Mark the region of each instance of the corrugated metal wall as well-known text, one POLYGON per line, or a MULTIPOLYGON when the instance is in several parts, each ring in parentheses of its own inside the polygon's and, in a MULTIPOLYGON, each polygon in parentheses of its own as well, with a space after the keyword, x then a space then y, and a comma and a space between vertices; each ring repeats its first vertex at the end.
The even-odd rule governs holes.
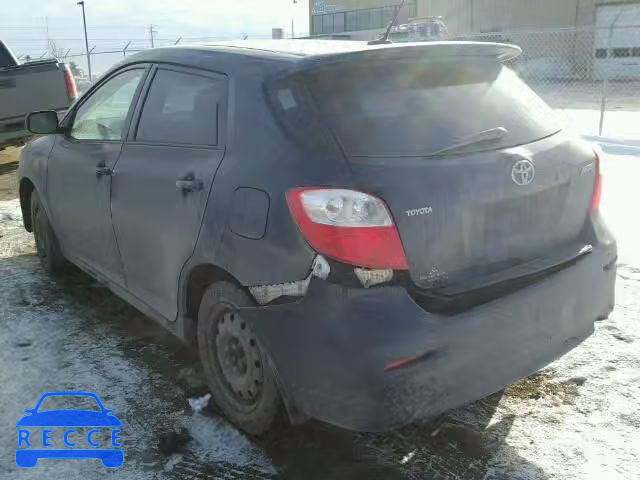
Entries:
MULTIPOLYGON (((414 0, 417 4, 417 12, 419 16, 433 15, 443 16, 451 32, 455 34, 474 32, 481 32, 585 26, 595 25, 596 6, 604 4, 640 3, 640 0, 414 0)), ((351 10, 373 8, 397 4, 401 0, 325 0, 325 4, 337 7, 343 10, 351 10)), ((310 10, 315 3, 310 0, 310 10)))
MULTIPOLYGON (((385 6, 394 5, 401 1, 396 2, 395 0, 327 0, 322 2, 329 7, 336 7, 340 10, 350 11, 351 10, 374 8, 385 6)), ((312 9, 315 2, 314 0, 309 1, 310 9, 312 9)))
POLYGON ((578 0, 435 0, 418 0, 418 11, 420 15, 439 15, 444 17, 452 33, 489 32, 528 28, 548 28, 570 26, 574 26, 576 22, 577 11, 576 7, 578 0))
MULTIPOLYGON (((640 0, 414 0, 417 16, 443 16, 452 38, 458 38, 508 42, 517 44, 523 48, 524 54, 519 61, 536 67, 540 71, 549 71, 548 76, 566 77, 587 79, 592 77, 592 70, 595 58, 596 40, 601 32, 595 30, 598 7, 609 4, 631 4, 640 5, 640 0)), ((336 5, 348 10, 394 5, 401 0, 326 0, 327 4, 336 5)), ((374 38, 380 33, 379 29, 353 32, 351 38, 366 39, 374 38)), ((640 35, 640 28, 626 35, 640 35)), ((636 47, 636 43, 632 42, 627 47, 636 47)), ((629 61, 624 58, 620 61, 629 61)))

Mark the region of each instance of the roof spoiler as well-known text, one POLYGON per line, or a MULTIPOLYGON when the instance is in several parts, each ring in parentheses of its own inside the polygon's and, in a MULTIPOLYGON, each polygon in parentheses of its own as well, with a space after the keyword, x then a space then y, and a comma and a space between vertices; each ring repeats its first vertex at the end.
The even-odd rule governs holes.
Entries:
POLYGON ((442 59, 452 57, 481 57, 492 58, 500 62, 512 60, 522 53, 521 48, 512 44, 488 42, 456 41, 437 41, 439 42, 402 43, 378 45, 370 45, 366 49, 328 54, 311 58, 311 63, 328 63, 345 61, 366 60, 401 59, 442 59))

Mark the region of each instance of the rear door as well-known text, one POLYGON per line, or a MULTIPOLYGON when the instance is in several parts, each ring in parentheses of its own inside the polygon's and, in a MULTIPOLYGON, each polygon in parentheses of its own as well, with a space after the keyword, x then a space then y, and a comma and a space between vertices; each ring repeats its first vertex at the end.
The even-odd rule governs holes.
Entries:
POLYGON ((391 51, 388 58, 375 61, 357 61, 318 68, 308 74, 306 81, 325 120, 333 130, 350 162, 357 187, 381 197, 390 207, 401 236, 413 282, 424 288, 443 286, 505 270, 528 261, 550 255, 559 249, 577 243, 588 213, 595 175, 594 152, 562 135, 550 109, 510 70, 495 59, 486 57, 433 55, 430 59, 395 60, 391 51))
POLYGON ((111 211, 129 291, 168 319, 175 318, 177 311, 177 288, 180 271, 194 249, 214 175, 224 155, 226 111, 226 77, 202 71, 170 66, 160 66, 155 69, 145 98, 140 102, 137 125, 132 125, 130 139, 124 146, 112 184, 111 211))

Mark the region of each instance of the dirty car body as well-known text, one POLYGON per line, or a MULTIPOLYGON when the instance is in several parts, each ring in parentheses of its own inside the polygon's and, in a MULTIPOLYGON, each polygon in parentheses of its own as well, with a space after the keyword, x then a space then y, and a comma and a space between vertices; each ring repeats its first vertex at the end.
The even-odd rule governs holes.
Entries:
POLYGON ((37 139, 24 149, 20 170, 20 191, 27 230, 31 228, 28 207, 29 192, 38 191, 65 257, 108 285, 112 290, 186 340, 193 340, 200 299, 208 283, 223 278, 245 287, 257 305, 237 310, 261 341, 276 372, 280 393, 292 419, 315 418, 354 430, 382 430, 436 414, 490 394, 544 366, 591 335, 595 319, 606 317, 613 307, 616 244, 599 216, 600 176, 598 154, 554 125, 548 107, 501 62, 519 54, 517 46, 467 42, 367 46, 358 42, 280 41, 157 49, 132 56, 114 68, 78 102, 62 122, 59 133, 37 139), (120 82, 115 94, 123 97, 119 121, 102 122, 100 139, 74 139, 75 123, 85 104, 109 87, 109 82, 120 82), (185 88, 167 101, 176 83, 185 88))

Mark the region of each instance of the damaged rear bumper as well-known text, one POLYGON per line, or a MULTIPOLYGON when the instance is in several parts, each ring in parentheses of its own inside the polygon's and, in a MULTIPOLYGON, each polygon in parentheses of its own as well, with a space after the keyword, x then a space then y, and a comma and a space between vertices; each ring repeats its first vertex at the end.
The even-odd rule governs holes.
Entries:
POLYGON ((241 316, 250 324, 270 354, 289 402, 307 415, 341 427, 361 431, 379 431, 432 416, 495 392, 537 370, 573 348, 592 333, 595 319, 608 315, 613 307, 615 275, 615 243, 600 247, 574 265, 523 289, 459 314, 447 316, 429 313, 417 305, 404 288, 391 286, 368 289, 347 288, 318 279, 312 279, 306 296, 295 303, 240 309, 241 316), (385 371, 385 365, 415 356, 415 361, 401 368, 385 371))

